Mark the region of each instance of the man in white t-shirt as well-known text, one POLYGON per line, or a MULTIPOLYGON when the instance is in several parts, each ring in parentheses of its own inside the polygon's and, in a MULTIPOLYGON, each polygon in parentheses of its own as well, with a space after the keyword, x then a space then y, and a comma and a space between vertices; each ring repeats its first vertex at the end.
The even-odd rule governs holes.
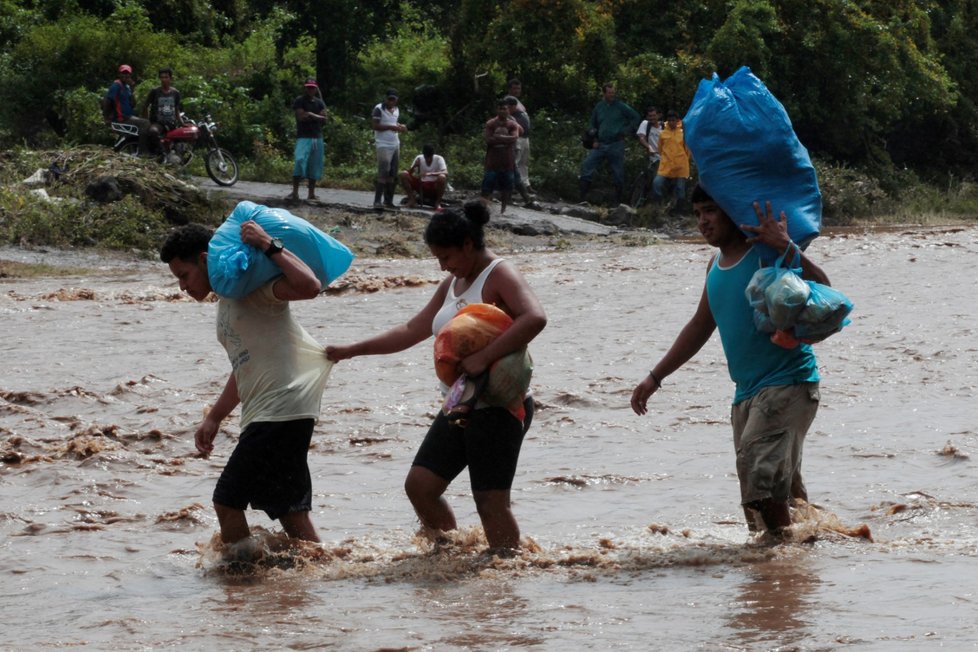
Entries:
POLYGON ((385 100, 374 107, 371 118, 377 155, 378 173, 375 189, 374 209, 395 208, 393 199, 399 164, 399 133, 406 132, 407 126, 399 123, 398 95, 394 89, 388 89, 385 94, 385 100))
POLYGON ((447 185, 447 165, 443 157, 434 153, 434 146, 430 144, 425 144, 422 149, 422 153, 415 158, 410 168, 402 172, 400 176, 401 184, 408 198, 407 206, 413 208, 419 203, 417 197, 419 194, 421 205, 432 202, 436 211, 442 210, 441 203, 443 195, 447 185))
POLYGON ((660 158, 659 149, 659 141, 662 128, 662 124, 659 119, 658 111, 655 106, 649 106, 646 111, 645 119, 639 125, 636 135, 641 144, 646 150, 650 159, 657 163, 660 158))

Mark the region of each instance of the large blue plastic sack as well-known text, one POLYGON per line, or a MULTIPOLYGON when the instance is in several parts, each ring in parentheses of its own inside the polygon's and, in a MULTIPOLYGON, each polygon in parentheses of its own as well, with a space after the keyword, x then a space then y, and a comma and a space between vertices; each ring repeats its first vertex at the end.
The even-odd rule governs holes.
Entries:
POLYGON ((216 231, 209 243, 208 252, 208 274, 213 291, 218 295, 230 298, 242 298, 282 273, 280 268, 262 252, 240 240, 240 225, 249 220, 255 220, 271 237, 281 239, 286 249, 293 253, 310 267, 324 287, 347 271, 354 257, 353 253, 344 245, 304 220, 283 209, 271 208, 243 200, 216 231))
MULTIPOLYGON (((786 213, 789 235, 803 249, 820 233, 822 201, 815 170, 807 150, 799 141, 784 107, 747 67, 742 67, 722 83, 715 73, 710 80, 702 80, 683 122, 685 140, 696 162, 701 186, 737 224, 759 224, 752 203, 770 201, 777 220, 781 211, 786 213)), ((766 263, 771 263, 781 253, 758 243, 759 254, 766 263)))

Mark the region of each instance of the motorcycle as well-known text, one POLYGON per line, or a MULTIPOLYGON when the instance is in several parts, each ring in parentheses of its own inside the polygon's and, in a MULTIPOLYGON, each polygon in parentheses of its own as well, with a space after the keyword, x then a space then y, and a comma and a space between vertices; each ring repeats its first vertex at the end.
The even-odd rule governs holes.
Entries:
MULTIPOLYGON (((204 163, 208 176, 219 185, 228 186, 235 184, 238 179, 238 166, 232 155, 226 150, 219 147, 214 136, 219 126, 208 114, 204 120, 194 122, 182 111, 179 115, 180 124, 161 135, 159 157, 160 163, 186 166, 194 158, 194 148, 206 149, 204 163)), ((132 156, 140 156, 138 126, 129 123, 111 122, 110 127, 117 138, 113 150, 132 156)))

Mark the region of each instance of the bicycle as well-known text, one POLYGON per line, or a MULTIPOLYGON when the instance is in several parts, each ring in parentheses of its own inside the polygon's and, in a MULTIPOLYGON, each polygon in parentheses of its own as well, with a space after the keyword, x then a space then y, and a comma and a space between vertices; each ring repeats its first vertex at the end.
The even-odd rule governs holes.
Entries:
POLYGON ((647 202, 652 191, 652 186, 658 170, 660 159, 658 155, 650 155, 648 159, 648 163, 646 168, 640 172, 633 184, 629 204, 632 208, 638 209, 647 202))

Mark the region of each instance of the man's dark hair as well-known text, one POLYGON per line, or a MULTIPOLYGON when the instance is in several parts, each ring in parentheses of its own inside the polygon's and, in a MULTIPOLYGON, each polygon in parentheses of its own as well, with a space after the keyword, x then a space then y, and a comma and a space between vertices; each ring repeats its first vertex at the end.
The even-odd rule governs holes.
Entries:
POLYGON ((646 108, 646 113, 648 113, 654 111, 658 114, 658 109, 655 105, 651 105, 646 108))
POLYGON ((679 115, 677 111, 670 109, 667 113, 667 119, 674 119, 672 118, 678 119, 679 115))
POLYGON ((158 70, 158 76, 163 74, 165 73, 169 75, 171 77, 173 76, 173 72, 171 68, 169 67, 165 67, 158 70))
POLYGON ((509 106, 516 106, 519 104, 519 100, 514 96, 508 95, 502 98, 502 102, 509 106))
POLYGON ((435 151, 434 145, 430 144, 424 144, 422 148, 422 154, 427 157, 433 156, 435 151))
POLYGON ((507 102, 505 97, 503 98, 498 99, 496 104, 497 108, 502 107, 508 107, 508 102, 507 102))
POLYGON ((715 201, 703 188, 698 182, 693 188, 690 199, 691 203, 696 203, 713 202, 715 201))
POLYGON ((513 78, 508 81, 507 85, 507 89, 511 88, 515 85, 522 85, 521 80, 517 78, 513 78))
POLYGON ((484 234, 484 226, 490 219, 490 212, 481 201, 475 200, 466 203, 461 211, 455 208, 446 210, 433 216, 425 230, 424 238, 426 244, 442 247, 462 247, 467 239, 471 240, 475 249, 480 250, 485 249, 484 234))
POLYGON ((160 258, 162 262, 169 263, 176 258, 188 262, 195 262, 200 254, 207 251, 209 242, 213 235, 213 231, 209 228, 197 223, 189 223, 173 230, 165 240, 160 250, 160 258))
POLYGON ((615 84, 611 82, 607 82, 602 85, 602 93, 603 93, 609 88, 614 88, 615 84))

